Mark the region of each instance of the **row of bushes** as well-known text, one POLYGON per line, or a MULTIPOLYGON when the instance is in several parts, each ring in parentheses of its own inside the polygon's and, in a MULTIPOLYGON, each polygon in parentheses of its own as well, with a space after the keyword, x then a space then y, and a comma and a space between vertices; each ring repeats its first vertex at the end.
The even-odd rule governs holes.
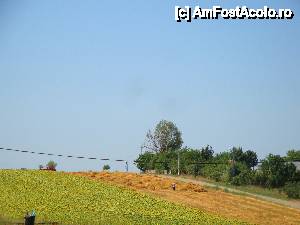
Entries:
POLYGON ((186 148, 178 151, 168 151, 156 153, 146 152, 140 155, 136 162, 137 167, 143 171, 150 170, 154 170, 159 173, 166 171, 173 174, 177 174, 178 164, 178 155, 179 153, 180 169, 181 174, 185 174, 197 176, 203 176, 215 180, 215 181, 228 183, 234 185, 256 185, 269 188, 281 188, 290 198, 300 198, 300 172, 296 170, 295 165, 287 160, 294 160, 289 157, 291 155, 300 155, 300 151, 289 151, 286 157, 271 154, 263 160, 259 167, 256 153, 252 151, 243 151, 242 148, 234 148, 227 152, 223 152, 215 155, 211 147, 208 146, 199 150, 191 149, 186 148))

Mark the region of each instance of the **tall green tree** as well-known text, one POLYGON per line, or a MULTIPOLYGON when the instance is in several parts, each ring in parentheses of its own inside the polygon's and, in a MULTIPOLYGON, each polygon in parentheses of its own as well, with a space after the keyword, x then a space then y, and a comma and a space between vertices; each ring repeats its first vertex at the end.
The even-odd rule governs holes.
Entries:
POLYGON ((294 164, 286 162, 285 161, 281 156, 277 155, 269 154, 269 156, 264 160, 263 161, 260 170, 261 168, 262 177, 264 181, 264 185, 268 187, 280 187, 284 186, 286 182, 294 180, 296 175, 296 168, 294 164))
POLYGON ((289 150, 287 153, 286 159, 290 161, 296 161, 294 160, 300 161, 300 150, 296 150, 292 149, 294 150, 289 150))
POLYGON ((230 151, 230 156, 232 161, 239 162, 243 163, 249 168, 255 167, 258 163, 258 158, 256 152, 252 151, 253 150, 248 150, 245 152, 244 153, 242 147, 233 147, 230 151))
POLYGON ((201 156, 203 160, 207 161, 213 158, 213 156, 214 152, 211 146, 210 145, 206 145, 208 146, 202 148, 201 151, 201 156))
MULTIPOLYGON (((180 172, 183 174, 190 174, 195 176, 199 175, 202 167, 200 163, 199 165, 198 162, 204 161, 203 160, 201 153, 201 150, 194 149, 188 148, 183 148, 180 152, 179 150, 180 164, 180 172)), ((177 158, 176 161, 177 163, 177 158)))
POLYGON ((249 150, 247 150, 247 151, 243 153, 243 158, 242 156, 243 161, 247 166, 248 168, 252 168, 256 166, 257 166, 258 162, 258 158, 256 152, 249 150))
POLYGON ((156 126, 154 131, 153 132, 149 130, 146 136, 146 140, 144 146, 142 146, 148 150, 156 152, 162 152, 178 150, 180 149, 183 143, 182 137, 181 133, 177 127, 173 122, 165 120, 161 120, 156 126))
POLYGON ((147 151, 142 154, 140 154, 138 158, 134 162, 138 169, 139 169, 144 172, 148 170, 154 170, 155 168, 155 164, 154 166, 157 156, 151 152, 149 152, 147 151))
POLYGON ((232 160, 239 162, 243 161, 244 157, 243 159, 243 151, 242 147, 233 147, 230 151, 230 155, 232 160))

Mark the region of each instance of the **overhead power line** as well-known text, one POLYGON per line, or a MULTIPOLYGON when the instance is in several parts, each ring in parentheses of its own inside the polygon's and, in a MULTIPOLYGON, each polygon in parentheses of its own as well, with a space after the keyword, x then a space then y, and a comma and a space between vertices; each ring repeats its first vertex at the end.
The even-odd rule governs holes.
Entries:
POLYGON ((95 160, 108 161, 125 162, 127 166, 128 163, 127 160, 119 159, 115 160, 107 158, 88 157, 84 156, 76 156, 70 155, 56 154, 52 153, 38 152, 23 150, 14 149, 8 148, 0 148, 0 150, 5 151, 11 151, 25 153, 35 154, 40 155, 44 155, 60 157, 73 158, 82 159, 95 160))

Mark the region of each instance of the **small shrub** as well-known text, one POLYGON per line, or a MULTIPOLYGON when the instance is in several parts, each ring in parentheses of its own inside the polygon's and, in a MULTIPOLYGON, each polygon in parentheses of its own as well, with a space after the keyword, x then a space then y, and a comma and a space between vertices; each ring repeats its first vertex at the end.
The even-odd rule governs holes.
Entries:
POLYGON ((56 171, 57 163, 55 163, 55 162, 51 160, 51 162, 50 160, 47 164, 47 169, 50 170, 56 171))
POLYGON ((108 165, 104 165, 103 168, 103 170, 110 170, 110 166, 108 165))
POLYGON ((300 199, 300 182, 292 182, 288 183, 284 186, 283 191, 287 194, 289 198, 300 199))
POLYGON ((238 186, 243 185, 247 185, 252 183, 253 171, 248 168, 245 163, 240 163, 238 162, 231 167, 228 172, 228 183, 238 186))
POLYGON ((223 181, 223 182, 227 182, 228 178, 227 172, 229 168, 229 166, 220 164, 216 164, 218 165, 206 165, 202 170, 202 175, 205 177, 207 177, 214 180, 218 182, 223 181))
POLYGON ((265 187, 266 186, 267 178, 262 172, 263 171, 258 170, 256 171, 255 171, 253 176, 252 183, 252 184, 261 186, 265 187))

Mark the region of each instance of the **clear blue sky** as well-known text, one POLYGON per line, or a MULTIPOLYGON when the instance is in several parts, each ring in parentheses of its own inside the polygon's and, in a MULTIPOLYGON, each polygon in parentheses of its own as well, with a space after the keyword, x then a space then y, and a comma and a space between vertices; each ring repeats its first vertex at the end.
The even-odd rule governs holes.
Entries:
MULTIPOLYGON (((223 151, 234 145, 257 151, 260 159, 270 153, 283 155, 290 148, 300 149, 300 44, 300 4, 298 0, 275 1, 200 1, 65 1, 56 0, 42 1, 24 1, 2 0, 0 4, 0 146, 35 151, 125 159, 132 162, 138 154, 147 130, 154 127, 159 120, 166 119, 175 122, 183 134, 184 145, 195 148, 210 144, 218 152, 223 151), (174 6, 199 5, 207 7, 216 4, 225 7, 244 5, 251 7, 262 7, 266 4, 274 8, 292 8, 296 14, 293 20, 257 21, 199 21, 178 23, 174 22, 174 6)), ((0 152, 0 168, 35 168, 51 159, 57 161, 61 170, 77 170, 100 169, 104 164, 95 161, 64 159, 5 152, 0 152)), ((110 163, 113 168, 121 170, 125 167, 117 163, 110 163)))

